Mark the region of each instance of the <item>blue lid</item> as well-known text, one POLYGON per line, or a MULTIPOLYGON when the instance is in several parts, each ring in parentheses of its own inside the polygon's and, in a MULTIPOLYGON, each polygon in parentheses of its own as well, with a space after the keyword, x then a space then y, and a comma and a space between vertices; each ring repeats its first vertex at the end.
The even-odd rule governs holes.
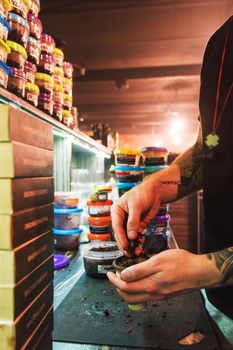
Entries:
POLYGON ((57 214, 71 214, 78 213, 83 211, 83 209, 76 208, 72 209, 60 209, 54 208, 54 213, 57 214))
MULTIPOLYGON (((20 24, 21 24, 25 27, 29 29, 29 25, 27 21, 27 20, 20 16, 14 13, 10 12, 8 14, 8 20, 11 20, 20 24)), ((7 24, 9 28, 10 31, 11 29, 8 23, 7 24)))
POLYGON ((59 270, 64 268, 68 266, 69 266, 70 261, 69 260, 65 255, 59 254, 54 254, 54 268, 55 270, 59 270))
POLYGON ((53 233, 59 235, 67 235, 80 234, 84 231, 80 228, 69 230, 64 230, 53 228, 53 233))
POLYGON ((5 18, 0 15, 0 22, 3 26, 7 28, 8 32, 11 30, 10 26, 9 25, 5 19, 3 19, 5 18))
POLYGON ((163 169, 167 167, 167 165, 156 165, 154 166, 145 166, 143 167, 144 171, 151 172, 155 172, 163 169))
POLYGON ((4 62, 0 60, 0 68, 2 68, 5 72, 7 75, 11 75, 11 70, 4 62))
POLYGON ((137 185, 139 183, 135 182, 117 182, 117 184, 116 184, 119 189, 125 189, 129 188, 128 189, 133 187, 137 185))
POLYGON ((143 171, 143 168, 139 166, 115 166, 115 171, 143 171))

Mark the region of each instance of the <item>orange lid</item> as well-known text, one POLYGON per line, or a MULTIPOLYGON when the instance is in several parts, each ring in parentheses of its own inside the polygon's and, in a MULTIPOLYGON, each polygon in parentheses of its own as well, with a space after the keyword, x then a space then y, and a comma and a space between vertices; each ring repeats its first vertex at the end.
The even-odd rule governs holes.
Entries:
POLYGON ((110 234, 97 234, 89 233, 88 236, 89 239, 92 240, 100 240, 102 241, 109 240, 111 236, 110 234))
POLYGON ((112 200, 100 201, 89 201, 91 200, 87 201, 87 205, 90 206, 101 206, 108 205, 112 205, 113 201, 112 200))
POLYGON ((70 198, 65 198, 66 205, 67 204, 74 204, 74 205, 78 204, 79 199, 74 197, 68 197, 70 198))
POLYGON ((103 223, 110 222, 111 220, 111 216, 97 217, 93 217, 89 216, 88 218, 88 222, 91 223, 103 223))

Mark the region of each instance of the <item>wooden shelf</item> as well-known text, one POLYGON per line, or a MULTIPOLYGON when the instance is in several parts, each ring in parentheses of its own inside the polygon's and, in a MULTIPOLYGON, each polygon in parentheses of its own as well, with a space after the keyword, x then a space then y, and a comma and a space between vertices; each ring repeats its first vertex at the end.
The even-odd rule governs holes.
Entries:
POLYGON ((83 143, 88 145, 92 148, 94 148, 99 151, 104 153, 107 155, 111 155, 111 150, 99 143, 94 140, 85 134, 80 130, 73 130, 69 128, 65 125, 49 115, 20 98, 14 94, 8 91, 1 87, 0 88, 0 103, 9 104, 16 108, 18 108, 44 121, 54 126, 54 129, 64 133, 64 135, 68 135, 72 136, 77 139, 83 143))

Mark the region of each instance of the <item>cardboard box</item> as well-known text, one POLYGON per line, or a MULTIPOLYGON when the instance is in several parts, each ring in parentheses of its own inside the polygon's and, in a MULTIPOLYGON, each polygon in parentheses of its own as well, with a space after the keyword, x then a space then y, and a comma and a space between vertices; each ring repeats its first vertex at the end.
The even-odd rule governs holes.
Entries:
POLYGON ((38 177, 43 176, 48 177, 53 176, 53 151, 31 146, 16 142, 4 142, 0 144, 0 178, 28 177, 38 177))
POLYGON ((0 287, 0 320, 4 321, 15 320, 34 300, 44 289, 53 279, 54 273, 54 259, 52 255, 40 265, 27 276, 20 282, 16 285, 0 287))
POLYGON ((33 334, 38 327, 41 322, 45 317, 51 308, 53 304, 53 283, 50 283, 43 291, 25 311, 14 321, 0 321, 0 338, 1 350, 20 350, 26 342, 29 337, 33 334))
POLYGON ((26 209, 44 205, 54 202, 54 194, 53 177, 36 177, 34 178, 5 179, 0 179, 0 214, 9 214, 26 209))
POLYGON ((29 274, 45 260, 53 254, 54 247, 53 242, 53 234, 49 231, 32 240, 17 248, 11 251, 4 250, 0 250, 0 286, 10 286, 18 283, 22 279, 29 274))
POLYGON ((22 350, 52 350, 52 340, 53 320, 53 309, 51 308, 36 330, 27 341, 21 349, 22 350))
POLYGON ((51 230, 54 224, 54 220, 53 219, 54 215, 53 210, 53 204, 50 204, 43 206, 22 211, 21 211, 11 215, 6 215, 0 214, 0 249, 5 250, 10 250, 14 249, 23 244, 31 240, 45 232, 51 230))
POLYGON ((11 106, 7 105, 0 104, 0 142, 15 141, 45 149, 53 150, 53 126, 21 110, 15 108, 11 106))

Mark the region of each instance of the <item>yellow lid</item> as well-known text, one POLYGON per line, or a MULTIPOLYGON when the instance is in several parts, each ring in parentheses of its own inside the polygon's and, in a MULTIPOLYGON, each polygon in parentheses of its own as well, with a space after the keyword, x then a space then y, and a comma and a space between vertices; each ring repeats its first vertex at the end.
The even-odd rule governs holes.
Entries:
POLYGON ((39 94, 39 87, 37 85, 27 82, 25 85, 25 89, 35 92, 39 94))
POLYGON ((56 84, 54 84, 53 89, 54 91, 59 92, 63 92, 63 88, 62 85, 56 84))
POLYGON ((27 59, 27 55, 26 51, 23 46, 20 45, 12 41, 7 40, 6 43, 10 49, 19 53, 23 55, 25 59, 27 59))
POLYGON ((13 10, 12 9, 12 4, 7 0, 3 0, 3 4, 5 8, 9 11, 13 10))
POLYGON ((37 72, 35 75, 35 79, 40 80, 42 80, 48 82, 52 82, 52 77, 50 75, 42 73, 37 72))
POLYGON ((26 5, 29 10, 31 7, 31 0, 23 0, 23 1, 26 5))
POLYGON ((52 54, 54 56, 62 56, 63 60, 64 58, 64 54, 62 50, 58 48, 55 47, 52 54))
POLYGON ((72 78, 63 77, 63 85, 68 85, 72 86, 72 78))
POLYGON ((71 111, 65 110, 62 111, 62 116, 65 117, 72 117, 71 113, 69 112, 71 111))
POLYGON ((140 150, 136 149, 126 148, 118 148, 113 152, 116 154, 121 154, 136 155, 141 155, 141 154, 140 150))
POLYGON ((63 77, 64 71, 63 73, 63 68, 58 66, 55 66, 54 70, 54 74, 57 75, 62 75, 63 77))
POLYGON ((7 44, 0 38, 0 44, 5 50, 8 55, 11 51, 11 50, 7 44))
POLYGON ((72 103, 72 96, 68 94, 64 94, 64 100, 71 101, 72 103))

